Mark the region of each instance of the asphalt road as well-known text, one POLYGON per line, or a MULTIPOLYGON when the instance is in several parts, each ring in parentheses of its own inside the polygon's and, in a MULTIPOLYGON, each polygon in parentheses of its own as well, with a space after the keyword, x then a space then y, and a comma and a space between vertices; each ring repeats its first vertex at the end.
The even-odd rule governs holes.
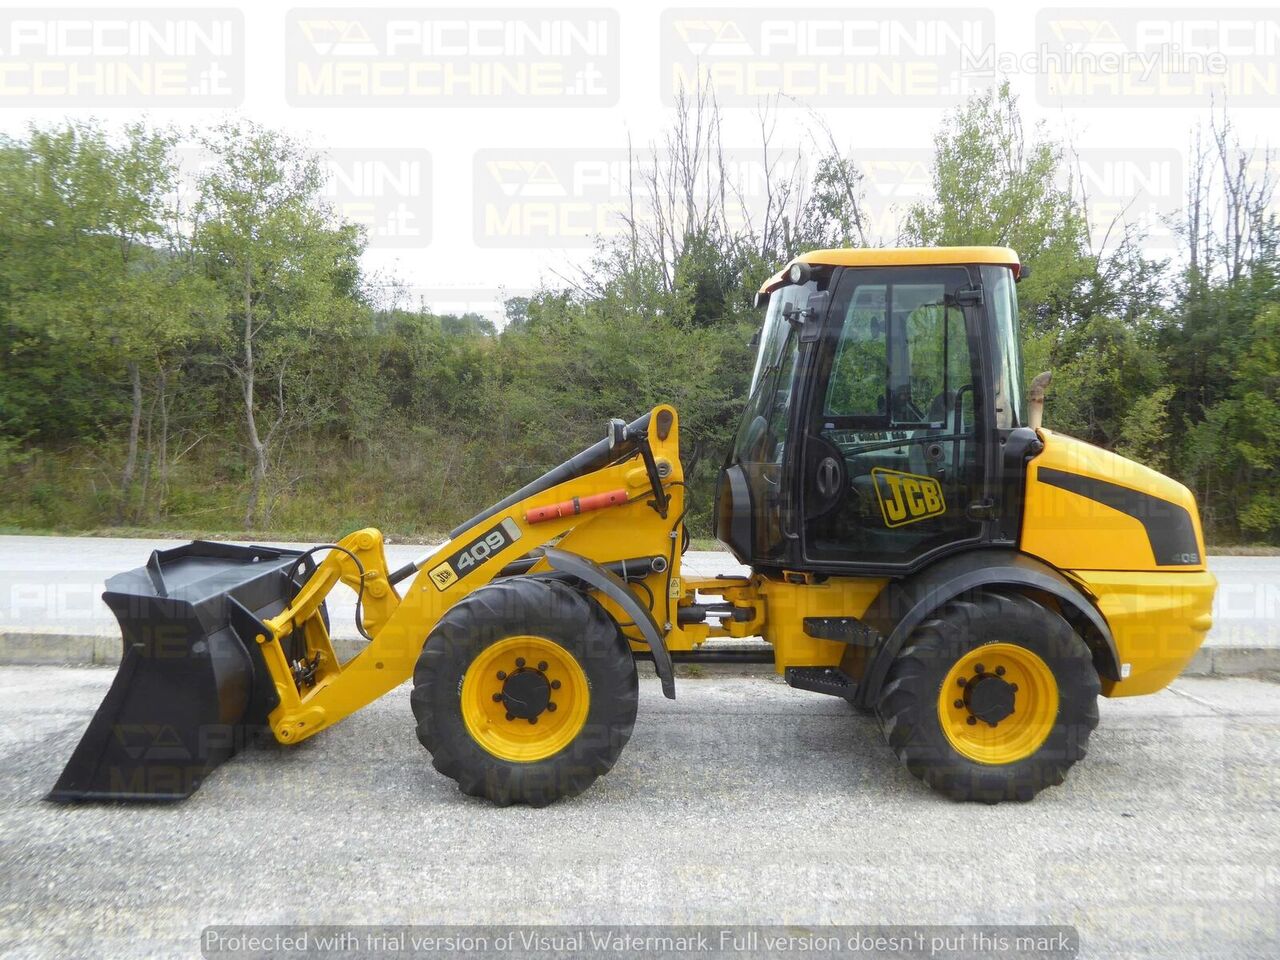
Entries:
POLYGON ((463 796, 432 768, 412 732, 405 687, 299 747, 252 749, 223 766, 191 800, 173 807, 56 806, 42 800, 114 675, 102 668, 6 667, 0 674, 0 951, 15 957, 196 956, 201 928, 214 923, 674 922, 883 923, 1062 923, 1079 928, 1084 956, 1275 957, 1280 940, 1280 686, 1258 680, 1182 679, 1156 697, 1101 702, 1102 724, 1065 784, 1024 805, 960 805, 936 797, 894 763, 873 720, 853 714, 839 701, 791 690, 769 677, 721 677, 681 682, 674 703, 645 679, 635 734, 615 769, 584 795, 542 810, 499 809, 463 796))
MULTIPOLYGON (((118 637, 118 627, 100 597, 106 577, 143 564, 153 549, 173 546, 178 541, 76 537, 0 536, 0 632, 118 637)), ((1280 647, 1280 557, 1210 557, 1210 568, 1219 580, 1212 631, 1206 642, 1206 646, 1280 647)), ((706 576, 746 572, 728 553, 690 551, 684 558, 685 575, 706 576)), ((354 638, 354 594, 342 587, 334 591, 329 602, 336 637, 354 638)), ((390 545, 387 550, 389 565, 393 569, 420 555, 428 548, 412 545, 390 545)))

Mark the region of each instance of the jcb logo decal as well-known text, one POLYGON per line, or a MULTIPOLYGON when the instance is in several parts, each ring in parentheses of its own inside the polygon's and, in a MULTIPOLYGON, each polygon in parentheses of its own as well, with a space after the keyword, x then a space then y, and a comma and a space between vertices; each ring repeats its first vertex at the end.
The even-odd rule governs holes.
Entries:
POLYGON ((941 515, 946 509, 940 483, 934 478, 876 467, 871 470, 877 496, 886 527, 895 527, 941 515))
POLYGON ((448 562, 443 562, 430 571, 430 575, 438 590, 442 591, 454 583, 459 578, 448 562))

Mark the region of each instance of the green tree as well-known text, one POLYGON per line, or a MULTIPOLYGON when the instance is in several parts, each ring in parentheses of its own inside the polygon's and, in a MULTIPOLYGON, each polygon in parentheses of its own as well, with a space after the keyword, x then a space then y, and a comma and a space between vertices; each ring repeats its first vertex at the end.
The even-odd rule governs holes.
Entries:
POLYGON ((223 338, 223 362, 237 380, 242 402, 242 414, 252 465, 245 525, 260 526, 269 520, 270 506, 266 488, 274 445, 292 416, 304 422, 317 413, 298 401, 306 395, 306 364, 329 340, 353 333, 362 314, 358 307, 362 235, 355 226, 335 223, 322 198, 323 176, 317 156, 281 134, 249 123, 231 122, 216 128, 203 142, 215 159, 214 168, 200 178, 194 242, 221 294, 230 324, 223 338))
POLYGON ((1194 428, 1191 443, 1192 463, 1204 474, 1204 486, 1217 491, 1236 506, 1236 521, 1245 535, 1273 538, 1280 532, 1280 352, 1280 304, 1269 304, 1253 319, 1249 344, 1244 350, 1230 389, 1230 396, 1211 405, 1204 421, 1194 428))
MULTIPOLYGON (((3 270, 11 325, 22 328, 17 354, 41 353, 75 369, 104 370, 124 381, 128 414, 117 511, 130 512, 138 470, 139 448, 147 381, 152 381, 191 337, 201 298, 189 297, 190 261, 179 256, 177 236, 166 203, 174 185, 173 134, 166 130, 153 131, 140 124, 127 124, 117 138, 91 122, 50 128, 32 128, 25 144, 7 143, 0 171, 4 184, 4 217, 12 246, 22 254, 6 259, 3 270), (62 351, 76 354, 73 362, 62 351)), ((53 395, 73 393, 110 411, 117 404, 110 391, 84 390, 72 377, 66 391, 52 390, 53 395)), ((15 371, 19 379, 40 377, 44 366, 37 361, 37 370, 15 371)))
POLYGON ((1065 180, 1061 148, 1038 129, 1028 138, 1015 98, 1007 82, 996 89, 973 96, 945 121, 934 141, 931 198, 908 209, 901 230, 903 243, 927 246, 966 245, 1006 245, 1017 251, 1030 276, 1018 286, 1024 322, 1037 332, 1069 325, 1080 315, 1074 302, 1096 267, 1088 251, 1088 228, 1079 205, 1061 183, 1065 180))

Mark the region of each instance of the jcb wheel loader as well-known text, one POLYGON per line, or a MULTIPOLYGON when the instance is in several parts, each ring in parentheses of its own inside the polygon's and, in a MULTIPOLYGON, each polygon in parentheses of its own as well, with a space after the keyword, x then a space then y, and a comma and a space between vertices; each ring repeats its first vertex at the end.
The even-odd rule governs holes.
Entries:
POLYGON ((1127 459, 1040 427, 1043 382, 1023 397, 1016 297, 1020 261, 1009 248, 819 250, 799 257, 765 284, 757 301, 767 305, 745 414, 718 481, 716 536, 751 573, 702 580, 681 574, 686 494, 676 409, 662 405, 630 423, 612 420, 605 438, 453 530, 449 542, 390 572, 378 530, 367 529, 305 552, 198 542, 154 553, 144 567, 112 578, 103 597, 121 621, 125 648, 118 676, 51 794, 54 799, 177 799, 190 795, 216 766, 264 729, 285 746, 308 739, 411 678, 417 733, 439 770, 473 796, 538 805, 581 792, 616 763, 637 718, 637 659, 652 661, 665 696, 675 697, 674 662, 764 658, 795 688, 836 696, 878 716, 890 747, 910 772, 950 798, 1024 801, 1062 778, 1084 751, 1098 718, 1096 699, 1157 692, 1181 671, 1208 632, 1213 592, 1196 505, 1187 488, 1127 459), (340 581, 357 592, 357 626, 369 644, 345 664, 335 655, 324 600, 340 581), (709 638, 753 638, 768 644, 727 649, 709 638))

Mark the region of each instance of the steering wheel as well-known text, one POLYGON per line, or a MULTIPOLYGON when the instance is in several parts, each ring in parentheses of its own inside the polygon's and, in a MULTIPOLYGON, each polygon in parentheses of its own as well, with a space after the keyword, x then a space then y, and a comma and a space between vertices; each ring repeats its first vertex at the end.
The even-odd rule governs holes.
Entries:
POLYGON ((910 387, 905 385, 897 388, 893 391, 892 401, 893 407, 893 416, 895 421, 903 420, 902 414, 907 414, 913 422, 924 422, 924 415, 915 402, 910 387))
POLYGON ((936 395, 930 403, 927 416, 928 422, 933 423, 944 422, 944 429, 948 429, 951 410, 955 394, 951 391, 943 391, 936 395))

